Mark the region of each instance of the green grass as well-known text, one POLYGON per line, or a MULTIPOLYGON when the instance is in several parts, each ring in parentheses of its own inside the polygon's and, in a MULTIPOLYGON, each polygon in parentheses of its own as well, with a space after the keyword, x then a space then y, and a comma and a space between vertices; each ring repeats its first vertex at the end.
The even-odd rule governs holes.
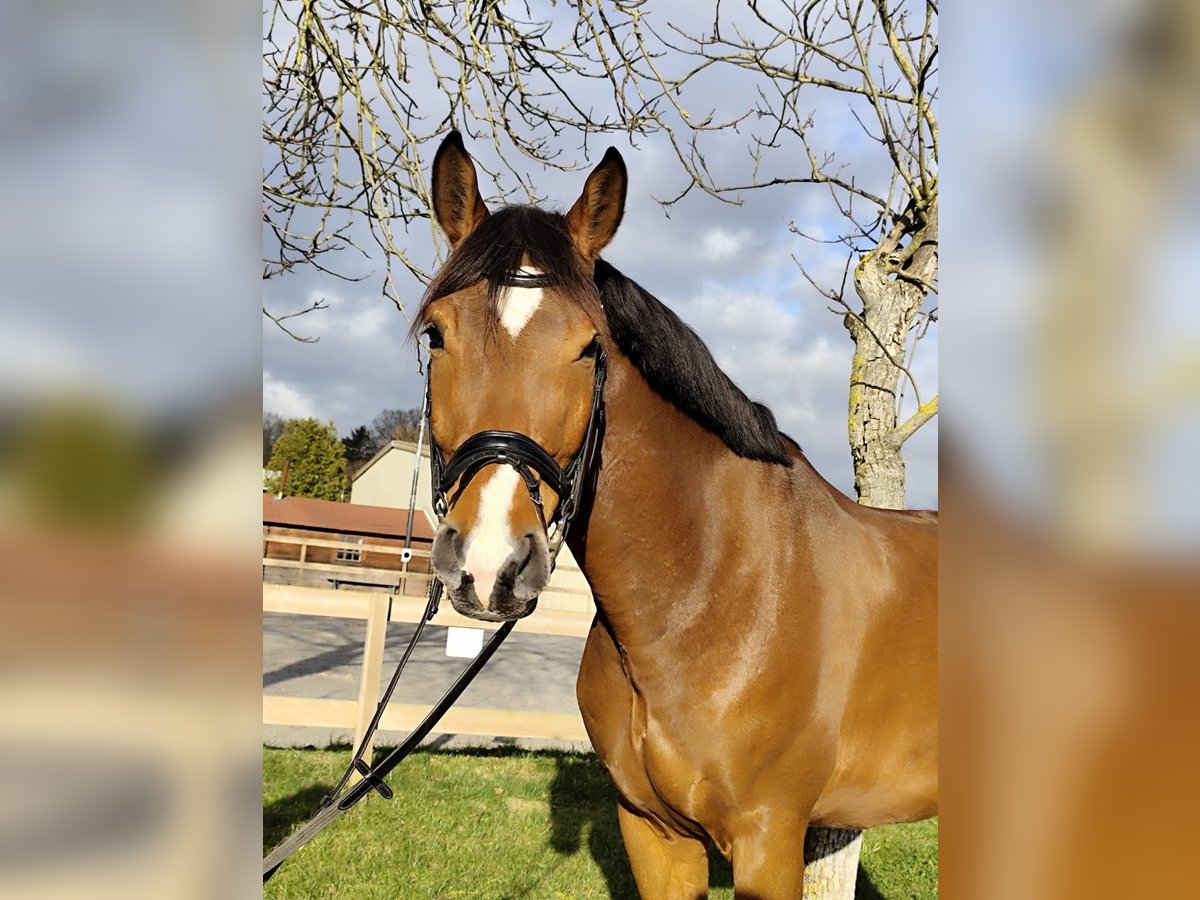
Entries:
MULTIPOLYGON (((590 754, 501 750, 415 753, 388 777, 397 797, 389 803, 374 795, 360 803, 285 864, 263 891, 266 898, 377 898, 385 900, 433 900, 437 898, 533 898, 549 900, 637 897, 616 821, 615 794, 602 765, 590 754)), ((866 835, 859 877, 858 900, 937 897, 937 824, 930 822, 874 829, 866 835)), ((311 815, 323 794, 336 783, 349 759, 348 750, 326 751, 264 749, 264 851, 311 815)), ((710 855, 713 900, 733 897, 729 865, 716 853, 710 855)))

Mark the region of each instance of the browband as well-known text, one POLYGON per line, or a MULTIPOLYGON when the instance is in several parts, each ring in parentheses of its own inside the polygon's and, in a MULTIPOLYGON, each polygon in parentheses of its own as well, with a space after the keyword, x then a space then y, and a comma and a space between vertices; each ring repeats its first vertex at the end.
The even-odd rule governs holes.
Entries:
POLYGON ((558 283, 557 279, 547 274, 518 271, 507 274, 500 283, 506 286, 519 287, 548 287, 558 283))

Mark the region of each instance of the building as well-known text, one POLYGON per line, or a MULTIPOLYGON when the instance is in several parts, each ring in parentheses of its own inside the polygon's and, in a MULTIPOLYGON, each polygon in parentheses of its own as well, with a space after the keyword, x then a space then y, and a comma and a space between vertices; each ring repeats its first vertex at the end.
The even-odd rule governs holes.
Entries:
MULTIPOLYGON (((350 503, 408 510, 412 490, 413 469, 417 459, 417 444, 406 441, 391 441, 362 466, 351 478, 350 503)), ((429 462, 427 455, 424 451, 421 455, 420 475, 417 487, 415 508, 423 513, 430 524, 437 523, 433 509, 429 462)))
POLYGON ((300 497, 279 497, 263 492, 263 579, 267 582, 324 587, 384 588, 400 593, 423 596, 428 588, 429 552, 434 535, 433 525, 420 509, 412 517, 412 535, 409 543, 410 553, 404 553, 405 536, 409 526, 409 510, 300 497))

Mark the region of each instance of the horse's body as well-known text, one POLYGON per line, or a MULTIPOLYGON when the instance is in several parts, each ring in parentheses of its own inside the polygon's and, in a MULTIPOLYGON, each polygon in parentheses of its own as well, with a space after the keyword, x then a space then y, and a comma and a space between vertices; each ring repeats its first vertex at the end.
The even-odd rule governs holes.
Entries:
POLYGON ((708 880, 705 834, 732 860, 738 888, 751 883, 760 896, 799 896, 798 860, 807 824, 862 828, 934 815, 937 795, 936 524, 931 515, 880 511, 854 504, 826 483, 798 453, 791 469, 742 459, 650 390, 638 372, 619 358, 610 364, 608 416, 595 502, 584 533, 568 540, 592 587, 600 611, 586 643, 577 692, 589 736, 620 792, 622 826, 643 894, 693 897, 708 880))
MULTIPOLYGON (((578 701, 591 739, 619 791, 621 827, 639 888, 646 898, 706 896, 708 840, 731 859, 738 897, 800 897, 803 837, 809 824, 862 828, 934 815, 937 791, 937 548, 935 515, 866 509, 840 494, 816 473, 794 443, 775 432, 773 418, 729 383, 699 342, 663 305, 595 257, 619 223, 625 168, 607 156, 566 219, 520 210, 473 240, 520 244, 521 228, 564 227, 595 281, 603 313, 588 300, 559 304, 544 296, 488 295, 464 273, 435 283, 422 313, 440 342, 431 380, 434 437, 448 452, 481 429, 505 428, 531 436, 563 463, 581 442, 589 337, 606 351, 605 422, 592 491, 567 539, 593 590, 599 611, 586 643, 578 680, 578 701), (488 316, 505 326, 489 371, 465 400, 466 357, 450 343, 479 335, 488 316), (505 381, 525 365, 536 366, 537 391, 505 381), (533 403, 561 380, 564 395, 548 414, 533 403), (546 347, 560 345, 585 350, 555 357, 546 347), (494 409, 509 397, 507 417, 494 409)), ((496 474, 483 486, 464 484, 435 541, 434 562, 457 609, 483 619, 527 615, 540 585, 545 542, 522 501, 523 487, 496 474), (507 525, 502 541, 480 535, 498 509, 507 525)), ((470 171, 468 184, 458 147, 447 142, 434 167, 439 220, 457 245, 487 219, 470 171)), ((482 252, 471 244, 459 256, 482 252)))

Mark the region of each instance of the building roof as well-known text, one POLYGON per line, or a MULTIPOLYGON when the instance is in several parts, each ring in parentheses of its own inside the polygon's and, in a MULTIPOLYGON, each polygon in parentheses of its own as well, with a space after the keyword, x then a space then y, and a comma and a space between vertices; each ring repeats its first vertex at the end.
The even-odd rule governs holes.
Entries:
POLYGON ((392 440, 383 446, 350 477, 351 482, 355 481, 378 461, 394 449, 416 454, 417 448, 417 443, 408 441, 392 440))
MULTIPOLYGON (((263 494, 263 524, 387 538, 403 538, 407 531, 408 509, 346 503, 293 496, 280 499, 272 494, 263 494)), ((417 510, 413 516, 413 539, 432 542, 434 531, 423 511, 417 510)))

